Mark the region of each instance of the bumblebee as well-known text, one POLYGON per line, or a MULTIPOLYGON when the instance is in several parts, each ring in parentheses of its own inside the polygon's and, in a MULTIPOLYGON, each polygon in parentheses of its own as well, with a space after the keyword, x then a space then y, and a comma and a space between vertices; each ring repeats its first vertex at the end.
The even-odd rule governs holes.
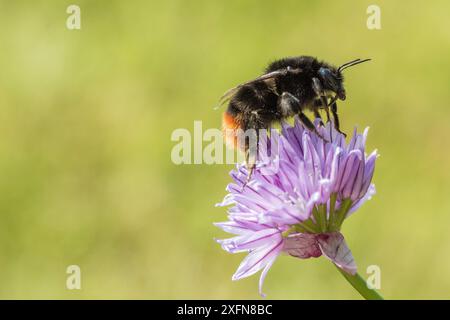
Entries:
MULTIPOLYGON (((330 64, 310 56, 299 56, 297 57, 289 57, 277 60, 268 65, 263 75, 255 79, 239 85, 227 91, 221 98, 219 103, 223 104, 229 101, 227 110, 223 113, 223 127, 225 131, 240 129, 244 132, 253 128, 257 133, 261 129, 269 129, 272 124, 296 115, 305 127, 322 137, 317 131, 312 121, 305 115, 304 111, 311 111, 315 118, 319 118, 323 125, 322 119, 319 110, 325 110, 327 122, 331 121, 330 116, 331 112, 335 129, 345 135, 340 129, 340 124, 337 107, 337 100, 346 100, 346 92, 343 84, 344 80, 342 70, 370 60, 364 60, 358 59, 347 62, 337 68, 330 64)), ((249 152, 249 144, 247 140, 240 147, 246 153, 246 161, 249 172, 248 180, 249 180, 257 158, 249 152)), ((226 135, 227 142, 236 147, 238 139, 236 135, 226 135)))

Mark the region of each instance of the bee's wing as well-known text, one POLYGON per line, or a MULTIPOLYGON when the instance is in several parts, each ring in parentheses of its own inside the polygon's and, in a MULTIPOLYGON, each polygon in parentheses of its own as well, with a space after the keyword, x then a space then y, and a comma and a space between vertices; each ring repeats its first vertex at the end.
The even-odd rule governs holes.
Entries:
POLYGON ((223 94, 219 101, 218 105, 215 109, 219 108, 221 106, 226 102, 230 100, 239 89, 243 86, 257 82, 275 78, 276 76, 281 75, 285 75, 289 72, 300 72, 300 69, 281 69, 279 70, 273 71, 262 75, 262 76, 241 84, 237 86, 230 89, 223 94))

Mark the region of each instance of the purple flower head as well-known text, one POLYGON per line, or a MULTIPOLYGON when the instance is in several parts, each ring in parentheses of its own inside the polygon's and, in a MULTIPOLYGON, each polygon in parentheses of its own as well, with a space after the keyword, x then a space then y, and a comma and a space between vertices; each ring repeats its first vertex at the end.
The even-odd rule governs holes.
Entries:
POLYGON ((242 252, 248 253, 233 276, 233 281, 252 275, 262 269, 259 286, 259 291, 262 296, 262 285, 267 272, 280 253, 284 252, 292 256, 303 259, 324 255, 343 270, 351 274, 356 274, 356 264, 340 230, 344 220, 375 193, 375 187, 371 182, 377 156, 376 150, 367 156, 365 152, 365 145, 368 129, 359 135, 355 130, 350 142, 346 145, 345 137, 327 124, 324 128, 316 121, 316 130, 330 141, 325 141, 315 133, 303 127, 296 118, 294 127, 284 123, 280 135, 273 131, 270 140, 265 143, 277 143, 278 151, 277 156, 268 157, 264 152, 259 152, 257 165, 250 182, 244 187, 248 171, 243 163, 230 173, 234 182, 227 186, 228 193, 218 206, 231 206, 228 211, 228 221, 214 224, 227 232, 236 236, 218 241, 223 249, 231 253, 242 252), (267 174, 267 165, 277 169, 267 174))

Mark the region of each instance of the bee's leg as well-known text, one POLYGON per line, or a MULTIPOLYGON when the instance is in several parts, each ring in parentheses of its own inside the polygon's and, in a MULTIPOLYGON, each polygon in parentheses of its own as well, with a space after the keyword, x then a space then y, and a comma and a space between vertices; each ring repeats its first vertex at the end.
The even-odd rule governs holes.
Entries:
POLYGON ((327 122, 330 122, 330 117, 329 108, 327 107, 326 106, 325 110, 327 118, 327 122))
POLYGON ((300 120, 305 127, 312 131, 316 134, 322 139, 326 141, 327 141, 317 130, 314 125, 308 117, 302 112, 301 111, 298 115, 300 120))
POLYGON ((343 132, 340 129, 340 125, 339 118, 337 112, 337 104, 335 100, 331 105, 331 111, 333 115, 334 121, 334 126, 337 131, 342 134, 343 134, 345 138, 347 135, 343 132))
POLYGON ((287 117, 295 115, 300 109, 301 104, 298 98, 291 94, 287 92, 283 92, 279 98, 277 103, 277 107, 279 111, 283 117, 287 117))
POLYGON ((244 134, 244 141, 245 163, 248 173, 245 181, 242 187, 242 191, 250 181, 254 170, 256 165, 258 151, 259 135, 258 137, 260 125, 259 116, 257 111, 254 111, 250 117, 250 119, 246 126, 244 134))
MULTIPOLYGON (((330 116, 327 98, 323 89, 323 88, 322 84, 318 78, 313 77, 312 79, 313 83, 312 87, 317 96, 319 97, 322 104, 322 107, 325 109, 327 117, 327 122, 330 122, 330 116)), ((330 138, 332 141, 332 128, 330 123, 330 138)))
MULTIPOLYGON (((313 84, 313 89, 317 96, 319 98, 321 102, 321 106, 328 112, 328 108, 327 99, 321 83, 319 79, 314 77, 312 78, 313 84)), ((329 117, 329 114, 327 112, 327 116, 329 117)), ((330 119, 328 117, 328 122, 329 120, 330 119)))
MULTIPOLYGON (((316 119, 320 119, 320 125, 323 126, 324 126, 324 124, 321 116, 317 108, 316 107, 318 106, 314 106, 315 108, 313 109, 314 115, 316 119)), ((315 103, 319 102, 317 103, 321 104, 321 102, 317 100, 316 99, 314 103, 315 103)))
POLYGON ((252 175, 256 165, 256 152, 252 152, 251 149, 252 148, 248 148, 245 153, 245 162, 247 170, 248 171, 246 179, 242 187, 241 191, 243 191, 248 183, 250 182, 252 175))
POLYGON ((292 110, 298 112, 298 115, 300 120, 303 124, 306 127, 310 130, 314 132, 320 137, 323 139, 322 135, 318 132, 314 125, 306 115, 302 112, 301 107, 300 101, 294 96, 291 94, 287 92, 283 92, 278 101, 279 107, 282 110, 287 110, 285 109, 292 110))

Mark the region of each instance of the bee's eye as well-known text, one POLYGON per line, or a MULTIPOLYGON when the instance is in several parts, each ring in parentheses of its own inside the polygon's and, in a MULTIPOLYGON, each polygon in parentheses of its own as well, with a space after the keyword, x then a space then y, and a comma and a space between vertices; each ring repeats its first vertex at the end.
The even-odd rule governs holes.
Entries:
POLYGON ((318 72, 321 77, 324 78, 328 76, 331 76, 331 70, 327 69, 329 68, 322 68, 324 67, 320 68, 318 72))
POLYGON ((338 80, 336 76, 330 69, 326 68, 320 68, 318 72, 325 85, 329 87, 335 91, 338 89, 338 80))
POLYGON ((326 68, 320 68, 318 72, 321 77, 325 80, 326 79, 335 79, 337 78, 335 74, 330 69, 326 68))

